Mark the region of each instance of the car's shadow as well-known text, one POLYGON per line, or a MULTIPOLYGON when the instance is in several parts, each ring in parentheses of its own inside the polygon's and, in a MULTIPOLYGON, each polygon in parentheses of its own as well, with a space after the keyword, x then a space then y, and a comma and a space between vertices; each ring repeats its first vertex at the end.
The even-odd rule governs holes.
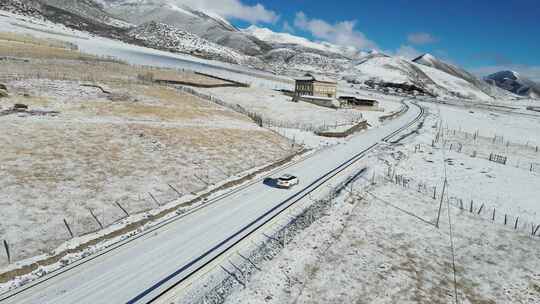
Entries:
POLYGON ((263 180, 263 184, 270 187, 275 188, 279 188, 277 184, 277 179, 268 177, 263 180))

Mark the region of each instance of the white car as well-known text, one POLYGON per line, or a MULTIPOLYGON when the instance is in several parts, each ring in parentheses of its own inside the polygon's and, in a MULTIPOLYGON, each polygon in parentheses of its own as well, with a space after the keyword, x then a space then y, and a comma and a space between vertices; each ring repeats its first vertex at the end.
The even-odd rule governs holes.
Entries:
POLYGON ((285 188, 288 189, 294 186, 299 184, 299 179, 295 176, 289 174, 285 174, 278 178, 276 183, 277 187, 281 188, 285 188))

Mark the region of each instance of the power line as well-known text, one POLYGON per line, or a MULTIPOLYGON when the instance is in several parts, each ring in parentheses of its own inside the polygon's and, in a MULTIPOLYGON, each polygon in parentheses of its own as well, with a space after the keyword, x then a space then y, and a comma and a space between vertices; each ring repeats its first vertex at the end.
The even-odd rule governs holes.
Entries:
MULTIPOLYGON (((453 236, 453 230, 451 218, 450 202, 447 198, 447 209, 449 225, 449 232, 450 244, 452 259, 453 278, 454 286, 454 296, 455 304, 459 304, 458 294, 457 287, 457 278, 455 262, 455 250, 453 236)), ((441 211, 445 188, 448 188, 447 181, 447 164, 445 160, 446 158, 445 151, 446 150, 442 149, 443 161, 443 167, 445 180, 444 181, 443 191, 441 195, 441 204, 439 210, 439 216, 441 211)), ((441 124, 442 126, 442 121, 441 114, 439 106, 439 114, 441 124)), ((439 217, 436 224, 438 228, 438 223, 439 217)))

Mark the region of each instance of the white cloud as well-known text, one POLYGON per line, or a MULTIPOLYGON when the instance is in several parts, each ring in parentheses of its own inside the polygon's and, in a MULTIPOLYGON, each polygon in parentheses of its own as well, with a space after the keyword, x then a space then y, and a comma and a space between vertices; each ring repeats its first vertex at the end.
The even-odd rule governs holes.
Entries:
POLYGON ((425 44, 433 43, 438 41, 438 39, 431 35, 431 34, 423 32, 419 32, 417 33, 413 33, 409 34, 407 38, 409 43, 414 44, 420 45, 425 44))
POLYGON ((402 57, 406 59, 411 60, 416 58, 423 54, 424 53, 420 51, 409 45, 401 45, 397 50, 393 52, 388 52, 392 55, 402 57))
POLYGON ((338 22, 334 24, 331 24, 325 21, 318 19, 310 19, 302 12, 297 12, 294 22, 295 27, 311 33, 315 38, 322 39, 335 44, 345 46, 353 46, 360 49, 365 48, 377 48, 376 44, 368 39, 363 33, 354 29, 357 22, 356 20, 338 22))
POLYGON ((540 66, 533 66, 514 64, 508 65, 499 65, 487 66, 476 68, 470 69, 473 73, 480 77, 483 77, 496 72, 506 70, 510 70, 514 71, 527 78, 540 84, 540 66))
POLYGON ((295 33, 295 31, 294 27, 289 24, 289 22, 285 21, 283 23, 283 31, 289 33, 295 33))
POLYGON ((225 18, 233 18, 249 22, 253 24, 261 22, 264 23, 276 23, 280 16, 274 11, 266 9, 262 4, 248 5, 244 4, 239 0, 218 0, 220 1, 212 0, 177 0, 179 4, 184 4, 197 9, 207 10, 217 14, 225 18))

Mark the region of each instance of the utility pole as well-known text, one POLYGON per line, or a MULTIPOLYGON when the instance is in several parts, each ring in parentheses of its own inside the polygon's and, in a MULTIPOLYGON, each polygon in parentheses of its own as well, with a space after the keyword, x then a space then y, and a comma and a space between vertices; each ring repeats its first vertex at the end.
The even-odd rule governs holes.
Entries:
POLYGON ((436 224, 436 227, 439 228, 439 224, 441 212, 444 196, 444 194, 447 182, 447 179, 445 178, 441 195, 440 200, 440 204, 439 208, 438 213, 436 224))

